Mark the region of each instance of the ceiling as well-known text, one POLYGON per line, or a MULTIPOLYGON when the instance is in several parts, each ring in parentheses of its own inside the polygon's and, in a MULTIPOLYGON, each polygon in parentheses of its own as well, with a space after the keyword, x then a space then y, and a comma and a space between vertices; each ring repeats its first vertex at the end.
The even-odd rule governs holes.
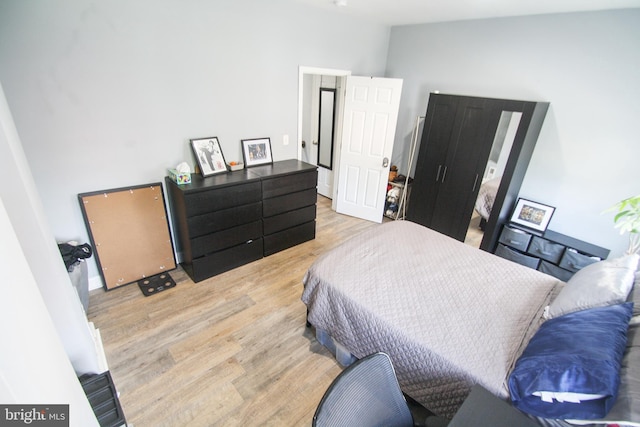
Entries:
POLYGON ((463 20, 499 17, 600 10, 613 9, 640 8, 640 0, 293 0, 298 2, 329 10, 338 11, 345 14, 362 18, 390 26, 463 20), (347 4, 339 7, 340 3, 347 4))

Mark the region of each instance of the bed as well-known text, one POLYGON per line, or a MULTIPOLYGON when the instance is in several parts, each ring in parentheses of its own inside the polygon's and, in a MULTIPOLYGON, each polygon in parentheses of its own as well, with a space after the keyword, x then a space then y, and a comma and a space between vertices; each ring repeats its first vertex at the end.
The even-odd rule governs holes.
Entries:
POLYGON ((437 415, 452 418, 474 384, 479 384, 497 396, 509 400, 509 376, 528 343, 544 322, 545 309, 565 287, 564 283, 552 277, 471 247, 427 228, 408 221, 397 221, 384 224, 367 233, 357 236, 318 258, 304 275, 302 299, 308 310, 307 320, 320 333, 330 337, 333 342, 357 359, 380 350, 391 355, 401 387, 406 394, 437 415))

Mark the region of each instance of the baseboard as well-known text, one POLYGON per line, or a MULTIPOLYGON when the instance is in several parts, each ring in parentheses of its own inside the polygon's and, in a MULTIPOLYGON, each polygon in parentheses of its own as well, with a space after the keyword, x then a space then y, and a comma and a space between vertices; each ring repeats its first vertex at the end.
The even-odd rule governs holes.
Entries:
POLYGON ((95 326, 93 322, 88 322, 89 328, 94 342, 99 370, 100 371, 96 373, 102 373, 108 371, 109 369, 106 357, 100 332, 95 326))
POLYGON ((103 285, 102 280, 100 276, 96 276, 92 277, 89 277, 88 281, 88 285, 89 291, 97 289, 102 289, 103 285))

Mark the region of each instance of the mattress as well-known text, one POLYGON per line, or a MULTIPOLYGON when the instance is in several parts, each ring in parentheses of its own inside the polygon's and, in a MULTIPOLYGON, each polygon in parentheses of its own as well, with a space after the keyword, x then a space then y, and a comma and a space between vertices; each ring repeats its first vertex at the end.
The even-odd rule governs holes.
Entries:
POLYGON ((557 279, 469 246, 427 228, 408 221, 397 221, 384 224, 354 238, 318 258, 305 274, 302 301, 308 306, 308 321, 317 328, 323 329, 358 358, 381 350, 391 356, 402 390, 435 414, 451 418, 467 396, 472 385, 479 384, 497 396, 508 398, 507 378, 510 370, 526 344, 542 321, 542 313, 557 286, 562 285, 557 279))

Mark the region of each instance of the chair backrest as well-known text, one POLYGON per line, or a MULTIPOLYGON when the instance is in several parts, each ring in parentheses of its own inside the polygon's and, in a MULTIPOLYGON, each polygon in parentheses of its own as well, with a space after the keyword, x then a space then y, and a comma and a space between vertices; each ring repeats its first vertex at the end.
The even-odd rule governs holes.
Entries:
POLYGON ((356 426, 361 427, 384 426, 413 426, 413 421, 411 413, 399 386, 391 361, 388 355, 384 353, 376 353, 358 360, 341 372, 325 393, 316 410, 313 420, 313 426, 323 427, 338 426, 356 426))

